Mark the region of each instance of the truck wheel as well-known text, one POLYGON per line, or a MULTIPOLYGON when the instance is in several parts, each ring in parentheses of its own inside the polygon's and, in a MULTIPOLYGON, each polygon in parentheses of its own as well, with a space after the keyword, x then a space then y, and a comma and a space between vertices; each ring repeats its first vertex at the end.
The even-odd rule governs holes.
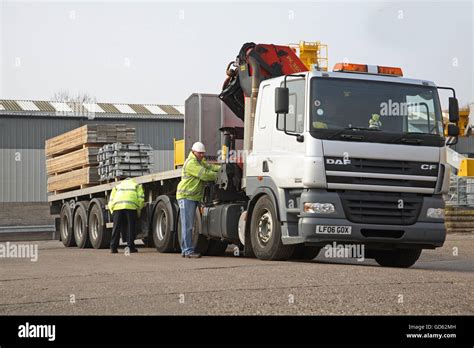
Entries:
POLYGON ((175 251, 175 234, 173 230, 172 212, 169 211, 169 207, 161 200, 156 206, 154 210, 152 225, 153 240, 157 250, 162 253, 167 253, 175 251))
POLYGON ((73 224, 74 235, 76 244, 80 248, 87 248, 91 246, 87 226, 87 202, 78 202, 75 210, 73 224))
MULTIPOLYGON (((208 249, 209 245, 209 240, 205 236, 201 234, 201 225, 202 221, 200 212, 198 207, 196 211, 193 229, 192 234, 192 242, 195 252, 200 254, 205 255, 208 249)), ((182 237, 182 228, 180 220, 178 226, 178 237, 179 245, 181 245, 182 237)))
POLYGON ((214 240, 210 239, 212 240, 209 240, 209 245, 207 251, 206 250, 206 255, 211 256, 220 256, 224 255, 226 250, 229 243, 226 241, 214 240))
POLYGON ((96 200, 91 203, 92 207, 89 213, 88 225, 89 231, 89 237, 93 248, 98 249, 102 249, 110 247, 111 233, 111 229, 107 229, 105 225, 104 218, 104 202, 96 200))
POLYGON ((72 219, 72 215, 70 207, 68 203, 64 203, 61 209, 60 216, 60 230, 61 240, 64 246, 68 247, 72 247, 76 246, 72 225, 73 223, 72 219))
POLYGON ((374 250, 374 258, 378 264, 384 267, 392 267, 407 268, 415 264, 418 259, 421 255, 422 249, 397 249, 395 250, 374 250))
POLYGON ((277 215, 271 199, 265 195, 258 200, 254 208, 251 219, 251 237, 252 247, 256 257, 262 260, 288 260, 294 251, 294 245, 283 245, 281 238, 281 227, 280 223, 277 219, 277 215))
POLYGON ((291 257, 291 259, 298 260, 312 260, 317 257, 321 249, 321 247, 311 246, 306 246, 303 244, 301 244, 296 246, 293 253, 291 257))

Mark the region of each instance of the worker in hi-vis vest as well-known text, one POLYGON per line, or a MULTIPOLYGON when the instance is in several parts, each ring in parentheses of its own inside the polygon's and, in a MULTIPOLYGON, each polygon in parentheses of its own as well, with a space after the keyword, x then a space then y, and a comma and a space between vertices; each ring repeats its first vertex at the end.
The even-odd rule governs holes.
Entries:
POLYGON ((120 234, 125 235, 126 242, 130 253, 138 252, 134 244, 135 234, 135 228, 140 212, 144 205, 144 193, 142 185, 136 183, 135 179, 127 178, 113 188, 108 205, 108 207, 113 217, 113 228, 110 249, 112 253, 117 253, 117 250, 119 243, 120 234))
POLYGON ((192 231, 197 207, 199 202, 203 200, 205 182, 215 181, 217 177, 217 173, 220 169, 220 165, 208 164, 204 158, 206 150, 203 143, 195 142, 182 168, 181 180, 178 185, 176 197, 178 201, 180 209, 180 217, 182 230, 181 247, 181 252, 183 257, 194 258, 198 258, 202 256, 194 250, 192 243, 192 231))

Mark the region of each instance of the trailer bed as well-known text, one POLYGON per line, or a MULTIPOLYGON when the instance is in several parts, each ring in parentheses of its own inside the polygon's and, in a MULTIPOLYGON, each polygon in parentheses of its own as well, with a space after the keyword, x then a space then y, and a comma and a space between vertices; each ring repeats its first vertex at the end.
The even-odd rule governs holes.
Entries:
MULTIPOLYGON (((48 196, 48 202, 54 202, 78 197, 88 195, 92 195, 101 192, 111 191, 113 187, 117 185, 120 181, 102 184, 86 188, 74 190, 67 192, 57 194, 53 194, 48 196)), ((167 171, 154 173, 142 176, 136 177, 134 179, 137 183, 141 184, 179 178, 181 175, 181 169, 176 169, 167 171)))

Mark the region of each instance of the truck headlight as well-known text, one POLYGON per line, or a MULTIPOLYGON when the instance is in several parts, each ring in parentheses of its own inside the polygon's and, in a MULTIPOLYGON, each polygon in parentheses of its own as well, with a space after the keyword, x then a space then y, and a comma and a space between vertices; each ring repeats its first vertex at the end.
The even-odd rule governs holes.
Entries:
POLYGON ((445 216, 445 210, 441 208, 428 208, 427 211, 427 217, 437 219, 443 219, 445 216))
POLYGON ((335 213, 335 208, 333 204, 331 203, 304 203, 304 212, 307 213, 326 214, 330 214, 335 213))

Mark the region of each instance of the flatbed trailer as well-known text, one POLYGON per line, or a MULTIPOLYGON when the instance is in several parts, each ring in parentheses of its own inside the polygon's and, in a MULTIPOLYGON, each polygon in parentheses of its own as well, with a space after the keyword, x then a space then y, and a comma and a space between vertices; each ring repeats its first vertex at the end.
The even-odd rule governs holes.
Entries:
MULTIPOLYGON (((53 215, 60 214, 56 221, 56 228, 60 233, 60 239, 66 247, 77 246, 83 248, 91 246, 98 249, 109 247, 111 232, 113 225, 111 215, 107 209, 107 204, 111 190, 121 181, 117 181, 63 193, 49 195, 50 211, 53 215)), ((178 206, 175 198, 176 188, 181 176, 181 169, 172 170, 154 173, 134 178, 137 183, 142 184, 145 194, 145 205, 142 211, 136 231, 136 239, 142 239, 148 245, 154 244, 160 252, 170 252, 179 250, 177 238, 178 206)))

